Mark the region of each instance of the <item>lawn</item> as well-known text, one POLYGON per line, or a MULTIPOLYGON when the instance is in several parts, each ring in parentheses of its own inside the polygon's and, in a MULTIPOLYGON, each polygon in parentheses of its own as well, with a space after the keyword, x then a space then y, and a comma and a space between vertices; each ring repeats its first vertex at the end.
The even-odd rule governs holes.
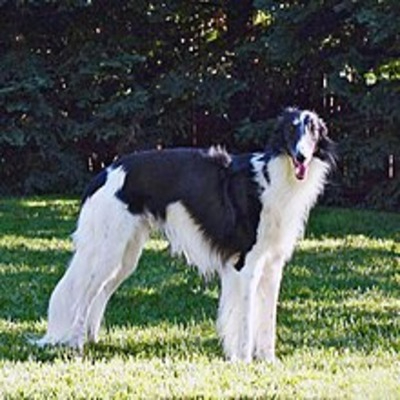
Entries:
POLYGON ((71 254, 70 234, 74 227, 79 205, 77 199, 55 198, 30 198, 26 199, 0 199, 0 398, 82 398, 186 398, 190 397, 221 398, 317 398, 400 399, 400 215, 367 211, 320 208, 313 212, 306 237, 300 244, 293 259, 286 268, 279 305, 277 354, 280 360, 275 366, 257 361, 249 365, 225 362, 214 326, 217 308, 218 286, 216 281, 206 283, 178 259, 169 257, 166 242, 156 236, 149 242, 136 274, 127 280, 111 300, 99 344, 86 346, 83 356, 62 348, 39 349, 29 344, 28 338, 43 334, 46 327, 46 310, 50 293, 63 272, 71 254))

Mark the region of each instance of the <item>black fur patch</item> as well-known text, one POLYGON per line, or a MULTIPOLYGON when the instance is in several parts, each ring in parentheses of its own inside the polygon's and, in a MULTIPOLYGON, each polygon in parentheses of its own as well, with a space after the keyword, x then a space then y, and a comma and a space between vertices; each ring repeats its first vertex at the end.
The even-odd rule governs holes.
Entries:
MULTIPOLYGON (((129 211, 134 214, 150 213, 158 219, 165 220, 167 206, 176 202, 182 203, 203 232, 212 247, 226 260, 234 255, 240 255, 235 267, 239 271, 244 265, 245 257, 255 243, 262 205, 259 197, 263 189, 257 182, 251 161, 255 154, 232 156, 222 149, 214 148, 209 151, 189 148, 141 152, 123 157, 112 165, 109 170, 123 168, 126 174, 123 187, 114 195, 127 205, 129 211)), ((268 165, 271 159, 280 155, 290 155, 290 146, 293 134, 293 122, 301 112, 295 108, 287 108, 283 114, 276 131, 272 136, 270 144, 261 158, 257 155, 258 160, 264 162, 263 173, 268 184, 270 180, 268 165)), ((333 142, 328 138, 325 124, 320 120, 320 140, 316 148, 316 156, 333 166, 335 159, 333 142)), ((83 195, 83 202, 105 184, 108 171, 104 170, 93 179, 83 195)))
POLYGON ((320 139, 316 149, 315 156, 321 160, 329 164, 331 168, 336 167, 337 157, 338 159, 336 145, 327 135, 328 134, 323 134, 320 139))
POLYGON ((127 174, 125 182, 121 190, 117 193, 117 197, 128 205, 129 211, 137 215, 146 211, 152 213, 156 218, 165 219, 167 205, 179 201, 184 205, 197 224, 199 224, 205 235, 225 260, 236 253, 247 253, 255 242, 261 207, 258 188, 250 164, 251 155, 231 156, 229 164, 203 150, 191 149, 172 149, 174 150, 153 151, 134 154, 123 158, 114 165, 115 168, 121 166, 127 174))

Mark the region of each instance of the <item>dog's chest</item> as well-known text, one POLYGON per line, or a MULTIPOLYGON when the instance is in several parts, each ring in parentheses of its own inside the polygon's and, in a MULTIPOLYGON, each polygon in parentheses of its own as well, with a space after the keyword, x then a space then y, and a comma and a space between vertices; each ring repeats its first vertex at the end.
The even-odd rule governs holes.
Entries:
POLYGON ((268 185, 264 186, 261 196, 262 207, 259 224, 257 232, 257 240, 255 246, 259 248, 259 251, 273 254, 273 257, 282 257, 287 260, 291 255, 297 240, 303 234, 304 228, 309 212, 310 208, 314 205, 319 194, 322 191, 325 179, 325 169, 317 162, 311 165, 309 173, 305 181, 298 181, 293 175, 293 169, 290 161, 283 157, 279 157, 269 162, 268 166, 268 170, 270 178, 268 185))

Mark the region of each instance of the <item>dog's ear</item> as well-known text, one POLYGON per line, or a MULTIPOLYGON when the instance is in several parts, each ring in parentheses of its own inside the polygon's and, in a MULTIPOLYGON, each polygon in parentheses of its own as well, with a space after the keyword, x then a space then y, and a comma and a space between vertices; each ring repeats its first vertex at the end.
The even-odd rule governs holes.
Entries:
POLYGON ((335 142, 329 138, 328 133, 328 129, 326 124, 322 118, 318 117, 318 121, 319 139, 317 147, 316 156, 322 160, 328 162, 332 167, 336 166, 337 156, 337 148, 335 142))
POLYGON ((271 134, 268 141, 267 147, 271 147, 275 153, 280 153, 284 150, 286 142, 285 131, 285 126, 287 125, 289 117, 289 113, 293 111, 293 107, 285 107, 275 120, 271 124, 271 134))
POLYGON ((322 118, 320 117, 318 117, 318 124, 319 136, 322 138, 328 138, 328 129, 326 124, 322 118))
POLYGON ((299 113, 299 108, 292 106, 288 106, 283 109, 280 115, 276 118, 274 123, 271 123, 271 134, 268 141, 267 146, 271 148, 274 153, 278 154, 287 152, 288 139, 288 133, 290 132, 287 128, 292 126, 292 121, 294 120, 294 116, 299 113))
POLYGON ((275 132, 278 134, 282 134, 289 127, 291 127, 293 122, 299 114, 299 109, 293 106, 289 106, 284 108, 282 112, 278 117, 275 124, 275 132))
POLYGON ((299 112, 299 110, 297 107, 293 106, 289 106, 284 108, 281 114, 278 118, 278 124, 281 125, 285 124, 289 122, 293 122, 294 118, 298 116, 299 112))

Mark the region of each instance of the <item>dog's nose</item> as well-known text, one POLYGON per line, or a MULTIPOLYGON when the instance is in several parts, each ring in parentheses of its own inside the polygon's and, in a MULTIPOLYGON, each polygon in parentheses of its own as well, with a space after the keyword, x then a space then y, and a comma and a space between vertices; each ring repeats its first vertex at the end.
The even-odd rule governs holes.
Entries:
POLYGON ((303 164, 306 159, 306 158, 301 152, 297 152, 295 157, 297 162, 301 164, 303 164))

